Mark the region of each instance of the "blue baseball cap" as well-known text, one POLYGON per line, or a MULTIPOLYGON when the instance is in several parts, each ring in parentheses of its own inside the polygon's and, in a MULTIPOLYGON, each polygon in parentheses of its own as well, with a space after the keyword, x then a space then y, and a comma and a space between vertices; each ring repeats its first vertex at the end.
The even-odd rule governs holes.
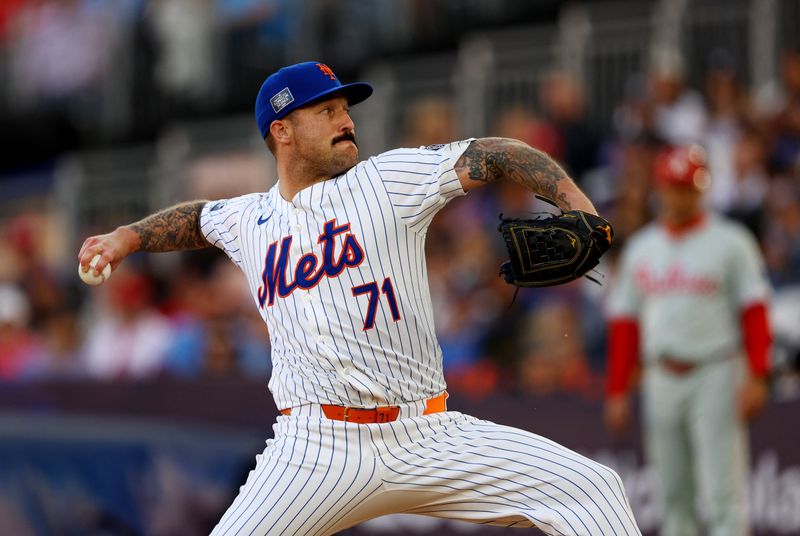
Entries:
POLYGON ((262 85, 256 99, 255 112, 256 119, 262 138, 266 138, 271 124, 274 120, 281 119, 294 110, 338 91, 348 99, 349 105, 354 105, 367 99, 373 92, 372 86, 366 83, 358 82, 343 85, 328 66, 320 62, 310 61, 283 67, 268 77, 262 85))

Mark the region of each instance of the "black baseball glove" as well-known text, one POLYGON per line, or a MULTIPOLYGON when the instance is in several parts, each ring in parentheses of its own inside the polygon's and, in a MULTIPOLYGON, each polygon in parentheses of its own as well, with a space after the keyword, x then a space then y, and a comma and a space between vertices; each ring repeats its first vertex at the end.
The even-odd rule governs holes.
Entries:
POLYGON ((540 219, 517 219, 500 217, 501 221, 498 229, 504 238, 511 259, 501 265, 501 274, 508 283, 521 287, 542 287, 565 283, 583 276, 598 264, 600 258, 610 247, 613 235, 612 227, 604 218, 578 210, 572 210, 540 219))

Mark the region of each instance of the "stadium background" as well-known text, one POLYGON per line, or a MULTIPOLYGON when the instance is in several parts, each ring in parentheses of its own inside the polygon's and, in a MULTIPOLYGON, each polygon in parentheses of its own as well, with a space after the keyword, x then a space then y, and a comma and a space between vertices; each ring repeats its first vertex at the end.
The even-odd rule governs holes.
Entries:
MULTIPOLYGON (((89 290, 75 276, 77 248, 84 237, 131 221, 171 203, 190 198, 221 198, 268 188, 275 180, 271 159, 259 139, 250 110, 262 78, 281 64, 313 58, 327 62, 345 82, 358 78, 374 84, 375 96, 353 110, 362 157, 399 145, 414 146, 492 134, 519 138, 556 156, 615 225, 618 240, 600 271, 613 278, 615 255, 630 234, 650 220, 653 211, 649 171, 655 153, 663 142, 699 141, 709 148, 714 185, 708 200, 714 208, 744 222, 758 237, 775 291, 772 320, 777 336, 769 407, 754 425, 750 503, 757 535, 800 534, 800 375, 800 0, 632 0, 581 2, 493 0, 4 0, 0 5, 0 527, 2 534, 204 534, 212 527, 261 451, 276 412, 265 386, 269 371, 267 334, 234 267, 217 251, 131 257, 105 286, 89 290)), ((651 534, 658 520, 636 430, 627 438, 610 438, 601 423, 606 334, 601 312, 607 287, 582 282, 546 290, 522 291, 511 306, 513 290, 496 277, 502 247, 494 231, 497 215, 537 209, 514 186, 482 190, 445 208, 430 230, 429 273, 453 406, 473 414, 540 432, 617 468, 623 477, 642 529, 651 534)), ((391 516, 352 530, 352 534, 499 533, 503 531, 430 519, 391 516)))

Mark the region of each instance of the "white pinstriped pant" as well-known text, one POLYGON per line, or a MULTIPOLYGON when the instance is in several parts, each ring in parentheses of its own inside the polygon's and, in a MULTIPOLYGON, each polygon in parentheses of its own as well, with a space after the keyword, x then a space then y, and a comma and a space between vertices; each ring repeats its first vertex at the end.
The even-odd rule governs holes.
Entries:
POLYGON ((274 428, 275 438, 268 440, 266 449, 256 457, 257 463, 240 492, 213 531, 212 536, 249 535, 329 535, 379 516, 394 513, 409 513, 463 520, 477 523, 528 528, 535 526, 550 535, 632 536, 640 534, 617 473, 550 440, 522 430, 489 422, 456 412, 448 412, 422 416, 422 407, 403 407, 398 421, 379 424, 355 424, 325 419, 317 405, 292 409, 292 416, 279 416, 274 428))

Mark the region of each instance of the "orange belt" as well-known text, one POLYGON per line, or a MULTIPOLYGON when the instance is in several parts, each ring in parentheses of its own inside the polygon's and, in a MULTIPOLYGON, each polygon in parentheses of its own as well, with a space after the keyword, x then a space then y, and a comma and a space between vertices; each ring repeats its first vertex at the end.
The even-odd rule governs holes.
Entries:
MULTIPOLYGON (((324 414, 328 419, 337 420, 359 424, 380 423, 385 423, 395 421, 399 417, 400 411, 400 406, 387 406, 372 408, 356 408, 325 404, 321 404, 320 406, 324 414)), ((447 392, 443 392, 442 394, 427 400, 425 409, 423 415, 442 412, 446 411, 446 400, 448 396, 447 392)), ((287 416, 291 414, 291 408, 280 410, 280 413, 287 416)))

